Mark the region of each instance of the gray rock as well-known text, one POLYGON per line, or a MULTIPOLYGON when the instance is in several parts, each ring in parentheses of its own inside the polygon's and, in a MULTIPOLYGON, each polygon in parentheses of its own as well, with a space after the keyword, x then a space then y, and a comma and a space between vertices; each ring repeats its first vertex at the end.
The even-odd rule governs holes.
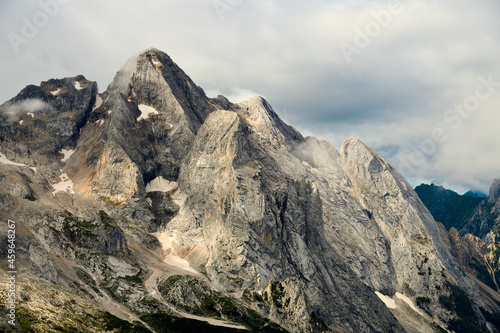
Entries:
MULTIPOLYGON (((432 330, 433 323, 446 327, 461 315, 442 299, 456 300, 458 295, 470 301, 471 321, 480 326, 486 323, 479 309, 492 313, 496 312, 484 300, 467 273, 450 254, 434 220, 405 179, 374 151, 358 140, 346 140, 339 152, 329 143, 302 135, 279 119, 267 101, 260 97, 251 97, 239 104, 231 104, 223 95, 211 100, 164 52, 150 49, 128 61, 119 71, 105 93, 97 96, 94 84, 81 78, 45 82, 39 87, 30 86, 10 103, 38 98, 49 103, 35 114, 36 126, 46 132, 39 144, 54 141, 45 149, 17 139, 23 135, 39 138, 16 122, 6 122, 1 133, 11 158, 24 163, 35 162, 41 167, 36 174, 27 167, 11 166, 5 169, 18 168, 28 179, 37 201, 24 201, 12 214, 23 220, 49 256, 33 250, 30 261, 52 263, 58 275, 53 280, 108 306, 111 299, 129 311, 141 314, 152 308, 190 309, 193 315, 200 315, 200 300, 214 296, 231 299, 230 304, 293 332, 312 332, 326 330, 345 332, 405 332, 410 317, 426 331, 432 330), (417 312, 401 300, 395 309, 389 309, 375 292, 397 299, 403 293, 414 303, 425 300, 417 312), (51 187, 62 172, 73 182, 73 194, 53 195, 51 187), (158 276, 180 275, 179 282, 156 295, 158 276), (58 149, 71 146, 75 153, 63 163, 58 149), (73 123, 63 116, 64 111, 72 113, 73 123), (194 282, 181 275, 197 275, 194 282), (82 90, 76 90, 75 80, 81 83, 82 90), (43 113, 49 119, 36 118, 43 113)), ((216 308, 218 319, 233 319, 219 303, 216 308)), ((16 180, 9 173, 8 186, 16 180)), ((14 209, 6 196, 4 205, 14 209)), ((38 278, 50 273, 38 270, 38 278)))

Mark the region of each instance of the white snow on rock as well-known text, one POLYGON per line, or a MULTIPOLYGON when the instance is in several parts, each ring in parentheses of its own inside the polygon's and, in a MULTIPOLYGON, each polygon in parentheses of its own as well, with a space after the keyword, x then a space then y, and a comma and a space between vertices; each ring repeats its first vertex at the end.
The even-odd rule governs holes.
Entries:
POLYGON ((169 193, 177 189, 178 188, 178 184, 177 182, 169 181, 160 176, 159 176, 146 185, 146 191, 147 193, 156 191, 169 193))
POLYGON ((398 292, 396 293, 396 297, 402 300, 406 303, 416 312, 420 314, 422 313, 414 306, 414 305, 411 299, 409 298, 405 295, 398 292))
POLYGON ((24 121, 22 120, 20 120, 19 123, 20 124, 22 125, 24 121))
POLYGON ((78 81, 75 81, 74 84, 75 89, 79 90, 83 89, 78 81))
POLYGON ((32 116, 30 117, 34 118, 34 113, 27 113, 27 115, 32 116))
POLYGON ((384 295, 377 291, 375 293, 389 309, 395 309, 397 308, 396 304, 394 300, 388 296, 384 295))
POLYGON ((152 58, 152 62, 155 66, 161 64, 160 62, 156 61, 153 59, 152 58))
POLYGON ((69 150, 63 149, 59 152, 64 155, 64 158, 60 161, 65 162, 66 162, 71 156, 75 151, 73 150, 69 150))
POLYGON ((66 173, 64 173, 59 177, 61 178, 61 182, 57 184, 52 185, 55 190, 51 193, 54 195, 59 192, 69 192, 69 193, 74 195, 75 193, 73 189, 74 184, 73 184, 72 180, 68 177, 66 173))
POLYGON ((59 88, 55 90, 50 92, 51 94, 55 96, 59 94, 61 90, 60 88, 59 88))
POLYGON ((146 119, 152 114, 159 114, 159 112, 157 110, 150 106, 143 104, 138 105, 138 107, 141 112, 141 114, 137 119, 137 121, 140 121, 142 119, 146 119))
MULTIPOLYGON (((21 166, 28 167, 27 165, 19 163, 14 162, 8 159, 7 158, 4 154, 0 152, 0 164, 9 165, 21 166)), ((36 167, 30 167, 33 171, 37 172, 37 171, 36 167)))
POLYGON ((103 104, 103 100, 99 94, 97 94, 96 100, 92 111, 96 110, 98 108, 103 104))
POLYGON ((25 166, 27 166, 24 164, 16 163, 7 159, 6 155, 0 152, 0 163, 8 165, 25 166))

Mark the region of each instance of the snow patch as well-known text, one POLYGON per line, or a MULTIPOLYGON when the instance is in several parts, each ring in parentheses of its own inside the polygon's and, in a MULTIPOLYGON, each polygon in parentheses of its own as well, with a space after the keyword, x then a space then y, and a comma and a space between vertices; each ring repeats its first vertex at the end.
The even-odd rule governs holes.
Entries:
MULTIPOLYGON (((6 155, 0 152, 0 164, 9 165, 21 166, 28 167, 28 166, 24 164, 18 163, 16 163, 7 159, 6 155)), ((37 172, 37 168, 35 167, 29 167, 31 169, 36 172, 37 172)))
POLYGON ((240 325, 219 320, 211 318, 198 316, 183 312, 178 312, 182 317, 199 321, 207 322, 209 324, 213 326, 224 327, 231 328, 239 330, 249 331, 247 327, 240 325))
POLYGON ((83 88, 78 81, 75 81, 74 84, 75 89, 80 90, 84 89, 83 88))
POLYGON ((19 123, 20 124, 22 125, 24 121, 22 120, 20 120, 19 123))
POLYGON ((99 126, 103 125, 104 121, 104 119, 101 119, 97 122, 99 122, 99 126))
POLYGON ((159 112, 157 110, 150 106, 143 104, 138 105, 138 107, 141 112, 141 114, 137 119, 137 121, 140 121, 142 119, 146 119, 152 114, 159 114, 159 112))
POLYGON ((153 59, 151 59, 153 64, 156 66, 157 65, 162 64, 160 62, 153 59))
POLYGON ((161 176, 159 176, 146 185, 146 191, 147 193, 156 191, 169 193, 177 189, 178 188, 178 184, 177 182, 169 181, 165 179, 161 176))
POLYGON ((63 149, 59 152, 64 155, 64 158, 60 161, 65 162, 66 162, 71 156, 75 151, 73 150, 69 150, 63 149))
POLYGON ((61 178, 61 182, 57 184, 52 185, 55 190, 51 193, 54 195, 59 192, 68 192, 73 195, 75 194, 73 187, 74 185, 72 181, 67 175, 68 174, 64 173, 59 177, 61 178))
POLYGON ((35 115, 33 114, 35 113, 27 113, 27 115, 31 116, 33 119, 35 115))
POLYGON ((51 94, 55 96, 59 94, 61 90, 60 88, 59 88, 55 90, 50 92, 51 94))
POLYGON ((96 100, 92 111, 96 110, 98 108, 103 104, 103 100, 101 96, 99 94, 96 96, 96 100))
POLYGON ((414 305, 411 299, 409 298, 405 295, 398 292, 396 293, 396 297, 402 300, 406 303, 416 312, 420 314, 422 313, 414 306, 414 305))
POLYGON ((388 296, 384 295, 377 291, 375 293, 386 306, 387 308, 391 309, 395 309, 397 308, 396 304, 394 300, 388 296))
POLYGON ((0 152, 0 163, 7 165, 23 166, 27 166, 24 164, 22 164, 11 161, 7 159, 6 155, 0 152))

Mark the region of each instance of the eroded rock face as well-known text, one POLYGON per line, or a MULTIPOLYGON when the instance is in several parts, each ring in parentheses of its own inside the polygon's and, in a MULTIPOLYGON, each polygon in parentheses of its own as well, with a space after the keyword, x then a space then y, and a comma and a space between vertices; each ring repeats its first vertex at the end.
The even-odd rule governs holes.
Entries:
MULTIPOLYGON (((216 314, 217 320, 237 320, 222 311, 226 303, 237 309, 238 313, 280 330, 311 332, 327 330, 346 332, 407 332, 409 316, 431 331, 433 323, 451 327, 461 314, 454 310, 456 295, 470 300, 468 320, 478 327, 485 327, 485 320, 479 310, 494 311, 483 300, 473 282, 450 254, 435 222, 404 178, 376 153, 358 140, 346 140, 339 153, 331 144, 311 137, 303 138, 297 131, 280 120, 267 101, 260 97, 253 97, 234 105, 222 96, 211 99, 163 52, 151 49, 128 61, 120 70, 106 92, 89 98, 90 113, 83 112, 77 135, 47 130, 53 141, 75 140, 68 158, 53 161, 57 171, 33 170, 26 166, 0 165, 8 191, 0 190, 0 203, 6 210, 4 214, 21 220, 41 245, 29 251, 34 261, 52 263, 53 271, 36 271, 39 277, 51 273, 51 282, 82 293, 111 309, 120 308, 122 318, 135 319, 127 311, 141 314, 140 320, 153 327, 159 315, 171 314, 170 306, 188 311, 191 316, 203 316, 202 305, 216 314), (405 305, 389 310, 375 291, 390 298, 404 294, 420 306, 420 313, 405 305), (216 296, 218 301, 212 307, 198 300, 216 296), (173 275, 181 277, 174 283, 168 278, 173 275), (157 282, 171 282, 158 289, 157 282), (26 177, 15 176, 16 170, 26 177)), ((66 91, 85 92, 92 83, 75 78, 31 88, 32 94, 53 102, 53 110, 70 112, 74 96, 62 101, 66 91)), ((13 144, 9 154, 20 148, 13 144)), ((20 164, 31 160, 15 159, 20 164)))
POLYGON ((448 236, 450 244, 451 253, 466 267, 474 271, 475 271, 474 276, 478 276, 479 279, 484 282, 495 290, 500 291, 495 280, 495 275, 487 261, 487 256, 490 252, 491 248, 479 238, 470 234, 466 234, 465 236, 461 237, 456 229, 451 229, 448 236))
POLYGON ((491 185, 488 197, 482 200, 477 206, 470 217, 467 220, 465 224, 460 230, 462 235, 469 233, 477 236, 484 240, 487 235, 493 230, 498 228, 500 225, 500 179, 495 179, 491 185))
POLYGON ((500 179, 494 179, 494 180, 490 188, 490 190, 488 198, 488 202, 497 204, 496 203, 500 200, 500 179))

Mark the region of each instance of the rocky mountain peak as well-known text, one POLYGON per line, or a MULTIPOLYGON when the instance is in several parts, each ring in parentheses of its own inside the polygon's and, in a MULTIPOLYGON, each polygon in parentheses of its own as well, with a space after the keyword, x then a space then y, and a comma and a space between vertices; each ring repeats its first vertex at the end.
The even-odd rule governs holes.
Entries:
POLYGON ((500 179, 494 179, 490 188, 489 196, 488 197, 488 201, 491 203, 497 203, 500 199, 500 179))
POLYGON ((344 142, 340 151, 340 155, 346 168, 352 171, 361 171, 364 178, 369 178, 369 174, 383 171, 389 168, 389 166, 380 156, 380 155, 370 148, 365 145, 360 139, 349 139, 344 142))
POLYGON ((304 140, 301 134, 292 127, 284 123, 276 113, 271 106, 263 97, 257 96, 251 96, 236 105, 237 111, 249 124, 257 129, 261 135, 271 142, 276 148, 282 145, 290 149, 304 140))
MULTIPOLYGON (((0 184, 0 216, 2 220, 13 219, 19 222, 19 244, 31 244, 18 250, 31 281, 54 284, 69 294, 76 293, 134 325, 142 325, 145 332, 160 332, 173 323, 185 323, 184 331, 205 331, 207 316, 213 325, 258 331, 323 332, 432 332, 438 325, 458 332, 464 318, 475 327, 486 327, 484 315, 495 312, 482 299, 473 282, 450 256, 434 220, 403 177, 378 154, 357 139, 346 140, 339 153, 331 144, 311 137, 304 139, 300 133, 282 121, 265 98, 253 96, 235 105, 222 96, 211 99, 164 52, 151 48, 130 59, 118 72, 106 92, 97 96, 97 85, 80 77, 47 82, 21 93, 36 97, 58 111, 49 117, 23 115, 23 123, 1 122, 1 131, 0 184), (70 140, 55 132, 62 118, 76 119, 74 114, 83 114, 82 124, 71 127, 70 140), (45 154, 46 145, 52 153, 35 160, 37 171, 7 158, 45 154), (39 138, 31 126, 21 127, 29 120, 47 132, 39 138)), ((0 228, 0 235, 5 241, 7 228, 0 228)), ((42 319, 45 309, 35 309, 42 319)), ((40 331, 55 330, 46 325, 40 331)))
POLYGON ((60 160, 61 149, 70 149, 75 146, 81 131, 89 118, 96 100, 98 87, 96 82, 87 80, 82 74, 78 76, 59 79, 52 79, 40 83, 40 85, 28 85, 16 96, 0 106, 0 139, 2 143, 2 152, 8 156, 15 156, 17 162, 32 166, 40 165, 45 167, 60 160))

